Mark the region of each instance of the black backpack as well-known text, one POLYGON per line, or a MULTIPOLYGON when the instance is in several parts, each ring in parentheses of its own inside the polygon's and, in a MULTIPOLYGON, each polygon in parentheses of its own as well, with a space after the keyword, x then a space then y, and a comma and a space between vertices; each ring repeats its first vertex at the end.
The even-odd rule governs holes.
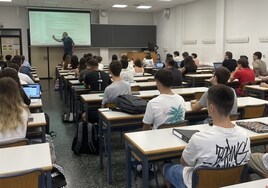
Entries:
POLYGON ((74 139, 72 145, 72 149, 75 154, 78 155, 82 153, 89 154, 93 154, 98 155, 99 153, 99 141, 97 129, 97 125, 92 125, 94 124, 84 122, 80 122, 78 125, 76 137, 74 139))
POLYGON ((145 113, 146 108, 147 104, 147 101, 140 98, 136 96, 130 95, 121 95, 117 97, 116 100, 117 108, 118 106, 121 111, 131 114, 141 114, 145 113))

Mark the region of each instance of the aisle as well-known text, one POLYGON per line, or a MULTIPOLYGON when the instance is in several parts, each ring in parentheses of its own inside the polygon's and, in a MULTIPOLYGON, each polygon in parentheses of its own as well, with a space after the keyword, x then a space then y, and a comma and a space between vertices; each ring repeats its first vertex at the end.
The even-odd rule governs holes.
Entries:
POLYGON ((64 107, 63 102, 60 98, 58 92, 53 91, 54 83, 52 80, 41 80, 42 90, 44 91, 42 92, 43 110, 50 116, 50 130, 55 131, 57 134, 54 140, 55 149, 56 151, 57 163, 63 166, 65 171, 66 176, 68 183, 68 188, 77 188, 106 187, 125 187, 126 183, 125 158, 124 147, 122 143, 120 146, 119 152, 117 152, 113 155, 115 163, 118 164, 114 170, 114 174, 116 178, 114 180, 115 184, 112 186, 107 183, 106 178, 106 170, 100 170, 99 165, 99 160, 98 156, 90 155, 82 155, 78 157, 73 154, 71 147, 72 142, 76 129, 72 123, 63 123, 61 120, 61 116, 64 110, 63 109, 64 107))

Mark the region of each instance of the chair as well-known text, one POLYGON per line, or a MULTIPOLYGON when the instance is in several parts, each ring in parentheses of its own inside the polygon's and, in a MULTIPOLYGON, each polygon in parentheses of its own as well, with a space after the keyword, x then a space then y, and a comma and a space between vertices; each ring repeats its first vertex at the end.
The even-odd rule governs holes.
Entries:
POLYGON ((204 93, 205 92, 195 92, 194 95, 194 99, 199 100, 200 100, 200 99, 204 93))
POLYGON ((192 188, 205 188, 203 187, 210 188, 217 188, 219 187, 231 185, 243 182, 247 179, 247 167, 246 165, 242 165, 240 166, 224 168, 216 168, 201 166, 196 168, 193 173, 192 178, 192 188))
POLYGON ((134 85, 136 86, 131 86, 131 91, 140 91, 140 89, 139 85, 134 85))
POLYGON ((183 120, 177 123, 171 124, 163 124, 158 127, 158 129, 170 128, 174 128, 178 127, 187 126, 189 125, 189 121, 187 120, 183 120))
POLYGON ((235 113, 237 114, 230 114, 229 116, 231 121, 234 121, 239 119, 240 113, 235 113))
POLYGON ((30 143, 28 139, 24 138, 20 139, 15 139, 7 141, 1 142, 0 144, 0 148, 14 147, 18 146, 29 145, 30 143))
POLYGON ((242 109, 241 118, 242 119, 247 119, 254 118, 263 117, 266 113, 266 104, 262 104, 260 105, 254 105, 246 106, 242 109))
POLYGON ((1 175, 0 176, 0 188, 44 188, 45 182, 45 174, 43 170, 41 169, 33 169, 25 171, 11 174, 1 175))

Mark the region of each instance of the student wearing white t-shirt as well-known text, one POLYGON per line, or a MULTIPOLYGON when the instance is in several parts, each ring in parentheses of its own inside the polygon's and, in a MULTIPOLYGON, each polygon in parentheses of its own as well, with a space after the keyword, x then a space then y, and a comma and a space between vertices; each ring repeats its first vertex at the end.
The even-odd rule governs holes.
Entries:
POLYGON ((122 70, 120 74, 120 77, 124 78, 122 79, 124 80, 130 83, 136 82, 134 80, 134 76, 135 72, 133 70, 129 69, 128 68, 128 60, 122 59, 121 58, 122 70))
POLYGON ((251 152, 250 147, 250 140, 246 131, 234 124, 230 121, 229 114, 233 106, 234 100, 234 91, 227 86, 223 85, 215 85, 210 87, 208 91, 207 104, 208 113, 212 117, 214 125, 210 127, 208 124, 207 130, 195 133, 192 137, 183 152, 180 160, 180 164, 172 165, 174 164, 166 164, 163 168, 163 173, 167 183, 179 188, 187 187, 192 188, 192 174, 195 168, 199 166, 205 166, 217 168, 223 168, 243 165, 247 163, 250 157, 251 152))
POLYGON ((160 94, 159 96, 155 98, 150 100, 147 105, 145 114, 143 120, 144 125, 142 130, 157 129, 160 125, 165 124, 172 124, 177 123, 183 120, 184 120, 186 108, 185 102, 183 98, 179 95, 172 92, 171 88, 174 78, 173 73, 165 69, 163 69, 158 71, 155 75, 156 84, 160 94))

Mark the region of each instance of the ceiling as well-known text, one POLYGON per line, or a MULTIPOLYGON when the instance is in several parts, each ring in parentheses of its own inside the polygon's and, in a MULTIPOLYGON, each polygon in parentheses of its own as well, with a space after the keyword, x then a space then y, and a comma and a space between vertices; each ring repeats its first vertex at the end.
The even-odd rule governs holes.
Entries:
POLYGON ((144 12, 156 12, 161 11, 166 8, 171 8, 177 5, 192 2, 197 0, 12 0, 12 2, 10 3, 4 2, 0 2, 0 6, 13 6, 28 7, 26 6, 35 7, 43 7, 64 8, 83 9, 94 10, 100 10, 117 11, 121 11, 144 12), (140 10, 135 7, 139 5, 149 5, 153 7, 150 9, 144 10, 140 10), (128 7, 123 9, 113 8, 111 6, 115 4, 124 4, 128 5, 128 7))

